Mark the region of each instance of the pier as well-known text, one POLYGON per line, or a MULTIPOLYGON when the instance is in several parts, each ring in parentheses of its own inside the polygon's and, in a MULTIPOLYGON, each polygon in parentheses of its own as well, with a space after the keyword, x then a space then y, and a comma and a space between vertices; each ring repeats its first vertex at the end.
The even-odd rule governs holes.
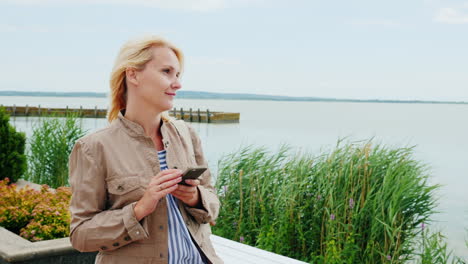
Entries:
MULTIPOLYGON (((68 106, 65 108, 50 108, 38 106, 39 107, 31 106, 18 106, 15 105, 11 106, 4 106, 9 115, 13 117, 23 117, 32 116, 36 117, 45 116, 51 116, 62 117, 73 113, 79 117, 90 118, 106 118, 107 114, 107 109, 98 109, 96 105, 95 108, 69 108, 68 106)), ((175 108, 167 112, 170 116, 190 122, 211 123, 239 123, 240 117, 240 113, 221 112, 215 111, 195 109, 189 108, 190 109, 175 108)))

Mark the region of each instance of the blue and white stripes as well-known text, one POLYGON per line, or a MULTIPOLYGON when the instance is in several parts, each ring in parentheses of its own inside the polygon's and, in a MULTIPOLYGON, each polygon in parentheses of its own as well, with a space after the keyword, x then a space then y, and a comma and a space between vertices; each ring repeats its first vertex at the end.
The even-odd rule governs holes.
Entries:
MULTIPOLYGON (((168 264, 175 264, 185 263, 196 264, 202 264, 206 263, 202 259, 200 253, 197 248, 192 239, 179 210, 176 198, 170 194, 166 196, 168 211, 168 264)), ((166 150, 158 151, 158 156, 161 170, 168 169, 166 161, 166 150)))

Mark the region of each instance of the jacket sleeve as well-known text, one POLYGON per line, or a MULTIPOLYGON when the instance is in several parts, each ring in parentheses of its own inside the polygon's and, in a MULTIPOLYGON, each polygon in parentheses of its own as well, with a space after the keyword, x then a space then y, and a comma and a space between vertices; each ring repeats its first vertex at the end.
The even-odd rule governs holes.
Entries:
POLYGON ((102 251, 110 251, 118 248, 137 240, 143 239, 149 237, 146 219, 142 220, 142 225, 138 222, 134 214, 134 203, 129 204, 120 209, 112 210, 106 210, 107 194, 105 176, 105 170, 96 155, 92 155, 92 152, 85 142, 80 139, 75 145, 69 159, 69 167, 70 183, 72 191, 72 196, 70 206, 71 217, 70 232, 70 240, 73 247, 79 251, 83 252, 102 251))
MULTIPOLYGON (((186 208, 189 214, 191 214, 198 223, 202 224, 206 224, 209 222, 213 222, 218 217, 220 204, 218 197, 214 188, 211 181, 211 173, 209 169, 199 178, 201 182, 198 187, 202 203, 203 209, 196 208, 185 205, 186 208)), ((187 124, 190 133, 194 151, 195 158, 197 165, 203 165, 209 167, 205 159, 203 152, 200 138, 191 126, 187 124)))

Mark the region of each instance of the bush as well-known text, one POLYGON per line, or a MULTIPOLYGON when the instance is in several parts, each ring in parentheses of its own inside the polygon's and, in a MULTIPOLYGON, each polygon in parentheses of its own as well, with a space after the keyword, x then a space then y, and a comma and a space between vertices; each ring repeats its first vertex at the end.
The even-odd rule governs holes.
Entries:
POLYGON ((221 159, 218 165, 219 171, 217 186, 221 202, 221 210, 216 226, 212 229, 215 234, 293 258, 315 263, 400 263, 410 258, 414 250, 413 240, 420 231, 416 228, 428 220, 433 211, 435 204, 432 193, 438 186, 428 186, 425 167, 411 157, 413 148, 390 149, 380 145, 362 144, 351 144, 339 146, 330 153, 314 157, 307 154, 291 154, 289 147, 282 147, 277 154, 269 154, 265 149, 248 147, 221 159))
POLYGON ((15 183, 23 174, 27 168, 27 163, 25 153, 25 145, 26 139, 25 134, 21 132, 17 132, 15 128, 9 123, 9 116, 6 112, 5 107, 0 107, 0 181, 8 177, 15 183))
POLYGON ((29 170, 25 178, 29 181, 40 184, 45 184, 49 185, 53 188, 57 188, 61 186, 69 186, 68 179, 68 158, 72 150, 76 140, 83 136, 85 132, 79 123, 80 119, 75 116, 69 116, 65 118, 47 117, 43 117, 33 129, 33 134, 29 142, 30 147, 28 152, 29 166, 29 170))
POLYGON ((63 187, 59 188, 54 192, 49 190, 48 185, 43 185, 39 192, 28 187, 18 190, 15 184, 8 185, 9 179, 0 181, 0 225, 9 230, 31 241, 36 241, 67 237, 69 234, 69 224, 70 220, 69 203, 71 195, 71 191, 69 187, 63 187))

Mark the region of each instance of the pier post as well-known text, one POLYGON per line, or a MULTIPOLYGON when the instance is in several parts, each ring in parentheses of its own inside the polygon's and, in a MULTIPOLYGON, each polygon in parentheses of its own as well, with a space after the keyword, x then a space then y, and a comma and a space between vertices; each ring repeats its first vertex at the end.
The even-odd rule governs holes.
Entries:
POLYGON ((210 117, 210 112, 208 108, 207 111, 207 123, 210 123, 211 122, 210 117))
POLYGON ((81 104, 80 106, 79 115, 81 117, 83 117, 82 108, 81 104))
POLYGON ((13 116, 16 116, 16 106, 14 103, 13 108, 13 116))
POLYGON ((28 105, 26 105, 25 112, 25 116, 28 116, 29 109, 28 105))
POLYGON ((38 108, 38 115, 41 116, 41 106, 39 103, 38 108))
POLYGON ((95 108, 94 112, 95 118, 99 117, 97 115, 97 106, 95 106, 95 108))
POLYGON ((183 108, 180 109, 181 115, 181 120, 184 120, 184 113, 183 108))
POLYGON ((174 106, 173 111, 173 115, 175 119, 176 117, 176 109, 174 106))
POLYGON ((199 124, 201 121, 201 116, 199 107, 197 111, 198 119, 199 124))
POLYGON ((189 113, 190 118, 189 116, 190 122, 193 122, 193 119, 192 108, 190 108, 189 113))

